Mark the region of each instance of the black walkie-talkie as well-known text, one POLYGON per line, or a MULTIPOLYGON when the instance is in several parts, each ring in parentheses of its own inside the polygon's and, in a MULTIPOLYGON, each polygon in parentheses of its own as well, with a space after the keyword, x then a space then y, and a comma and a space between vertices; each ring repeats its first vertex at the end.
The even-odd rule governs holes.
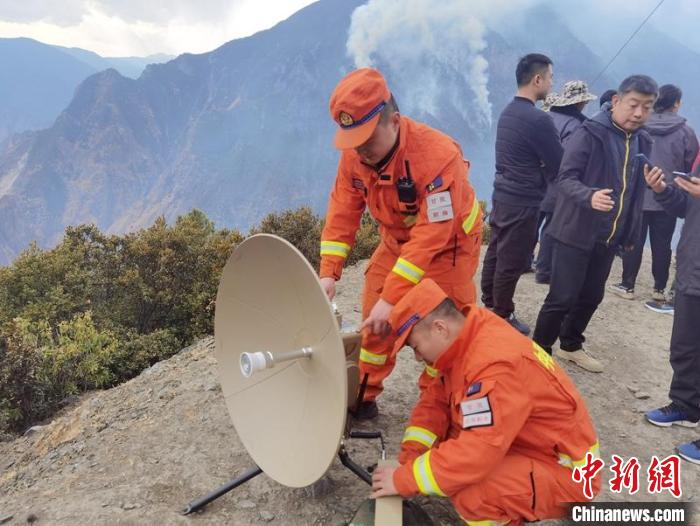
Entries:
POLYGON ((417 197, 415 182, 411 176, 409 161, 405 159, 406 177, 398 178, 396 183, 399 199, 400 202, 406 204, 415 204, 417 197))

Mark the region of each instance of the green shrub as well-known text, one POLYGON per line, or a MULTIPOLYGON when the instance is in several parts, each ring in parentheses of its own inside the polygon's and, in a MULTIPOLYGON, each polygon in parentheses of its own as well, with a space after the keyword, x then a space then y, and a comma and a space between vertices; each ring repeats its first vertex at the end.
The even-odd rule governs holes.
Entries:
POLYGON ((113 378, 122 380, 136 376, 145 369, 158 362, 174 355, 181 349, 181 343, 178 338, 167 329, 161 329, 148 334, 131 334, 127 336, 126 343, 119 345, 110 357, 109 368, 113 378))
POLYGON ((168 357, 200 337, 213 332, 214 302, 222 269, 233 247, 244 239, 236 230, 218 230, 202 212, 195 210, 168 225, 162 217, 151 227, 125 236, 106 236, 91 224, 67 228, 62 242, 53 249, 45 251, 32 244, 11 266, 0 269, 0 430, 16 429, 50 415, 66 397, 86 390, 111 386, 130 378, 158 360, 168 357))
POLYGON ((43 414, 45 394, 42 389, 42 373, 43 361, 42 340, 51 336, 44 334, 37 334, 37 330, 32 331, 27 320, 17 319, 6 323, 3 331, 4 335, 0 344, 0 430, 15 430, 20 428, 36 416, 43 414))
POLYGON ((109 363, 118 343, 113 333, 96 330, 90 314, 86 313, 59 324, 56 337, 45 322, 32 323, 19 317, 4 326, 2 342, 0 349, 0 424, 3 428, 17 430, 31 422, 48 416, 58 408, 66 397, 91 389, 105 387, 115 380, 109 369, 109 363))
POLYGON ((356 235, 355 243, 351 252, 346 262, 346 266, 354 264, 361 260, 369 259, 379 243, 380 239, 379 231, 377 223, 368 212, 365 212, 361 219, 360 227, 356 235))
POLYGON ((279 213, 272 213, 267 215, 258 226, 251 228, 250 235, 264 233, 276 235, 290 242, 305 256, 314 269, 318 270, 320 263, 320 239, 322 228, 321 218, 308 207, 301 207, 294 210, 289 210, 279 213))

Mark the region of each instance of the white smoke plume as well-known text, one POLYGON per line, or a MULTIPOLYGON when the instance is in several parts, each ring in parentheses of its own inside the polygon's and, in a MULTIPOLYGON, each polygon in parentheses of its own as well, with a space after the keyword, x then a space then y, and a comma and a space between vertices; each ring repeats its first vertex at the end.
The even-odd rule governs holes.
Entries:
POLYGON ((401 0, 370 0, 367 4, 357 8, 353 14, 347 44, 347 51, 357 67, 378 67, 389 72, 393 83, 402 87, 400 106, 436 116, 439 101, 446 101, 476 128, 492 126, 492 108, 489 100, 488 79, 488 62, 484 55, 487 45, 485 38, 487 26, 504 14, 534 3, 536 0, 401 0), (443 82, 446 77, 468 85, 472 100, 464 100, 463 91, 456 88, 454 84, 443 82))

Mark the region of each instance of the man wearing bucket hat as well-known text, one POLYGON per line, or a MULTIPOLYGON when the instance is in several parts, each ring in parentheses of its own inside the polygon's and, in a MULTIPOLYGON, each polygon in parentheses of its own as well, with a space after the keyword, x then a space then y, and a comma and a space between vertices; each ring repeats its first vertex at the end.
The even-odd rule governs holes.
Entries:
POLYGON ((566 516, 568 502, 582 502, 590 499, 600 489, 600 474, 594 479, 587 495, 583 485, 573 480, 573 470, 600 456, 596 432, 583 400, 570 379, 545 351, 489 310, 472 305, 461 312, 433 280, 423 280, 400 300, 391 313, 390 321, 398 348, 406 343, 413 348, 417 358, 425 361, 438 370, 438 378, 423 392, 413 411, 401 445, 398 468, 377 468, 373 475, 373 497, 397 494, 407 497, 422 495, 447 496, 466 523, 512 524, 566 516))
MULTIPOLYGON (((565 83, 561 95, 555 95, 548 108, 549 114, 559 135, 560 140, 564 148, 569 137, 587 118, 582 112, 588 102, 597 99, 597 96, 590 93, 586 83, 580 80, 574 80, 565 83)), ((540 207, 540 213, 544 216, 543 220, 544 224, 540 238, 540 246, 537 258, 535 279, 539 283, 549 283, 551 274, 552 240, 547 234, 547 228, 551 220, 554 211, 556 200, 556 185, 552 183, 548 185, 546 195, 540 207)))
MULTIPOLYGON (((381 393, 383 382, 395 365, 394 339, 388 332, 388 319, 391 309, 405 294, 425 277, 431 277, 443 286, 461 307, 475 302, 474 275, 478 266, 482 224, 481 210, 474 191, 468 181, 469 163, 463 159, 459 145, 447 135, 399 114, 397 106, 384 78, 376 69, 364 68, 350 73, 339 82, 330 99, 330 114, 338 126, 334 143, 342 152, 335 184, 331 194, 321 239, 320 281, 331 299, 335 293, 335 283, 340 277, 344 263, 353 244, 365 207, 379 223, 381 240, 366 269, 362 308, 363 338, 360 359, 361 379, 368 378, 365 401, 358 411, 358 418, 372 418, 378 414, 375 398, 381 393)), ((434 374, 428 367, 421 378, 422 388, 429 383, 434 374)))

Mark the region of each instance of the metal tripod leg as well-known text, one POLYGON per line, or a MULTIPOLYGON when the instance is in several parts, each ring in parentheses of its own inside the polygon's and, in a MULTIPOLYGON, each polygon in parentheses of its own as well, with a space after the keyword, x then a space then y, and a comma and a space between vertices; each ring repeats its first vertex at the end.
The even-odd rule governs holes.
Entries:
POLYGON ((356 475, 365 482, 370 485, 372 484, 372 478, 369 472, 368 472, 350 458, 346 450, 341 446, 338 452, 338 455, 340 459, 342 464, 356 475))
POLYGON ((205 496, 190 503, 182 512, 185 515, 198 511, 214 500, 250 480, 263 472, 261 468, 254 466, 238 477, 230 481, 216 490, 205 496))

